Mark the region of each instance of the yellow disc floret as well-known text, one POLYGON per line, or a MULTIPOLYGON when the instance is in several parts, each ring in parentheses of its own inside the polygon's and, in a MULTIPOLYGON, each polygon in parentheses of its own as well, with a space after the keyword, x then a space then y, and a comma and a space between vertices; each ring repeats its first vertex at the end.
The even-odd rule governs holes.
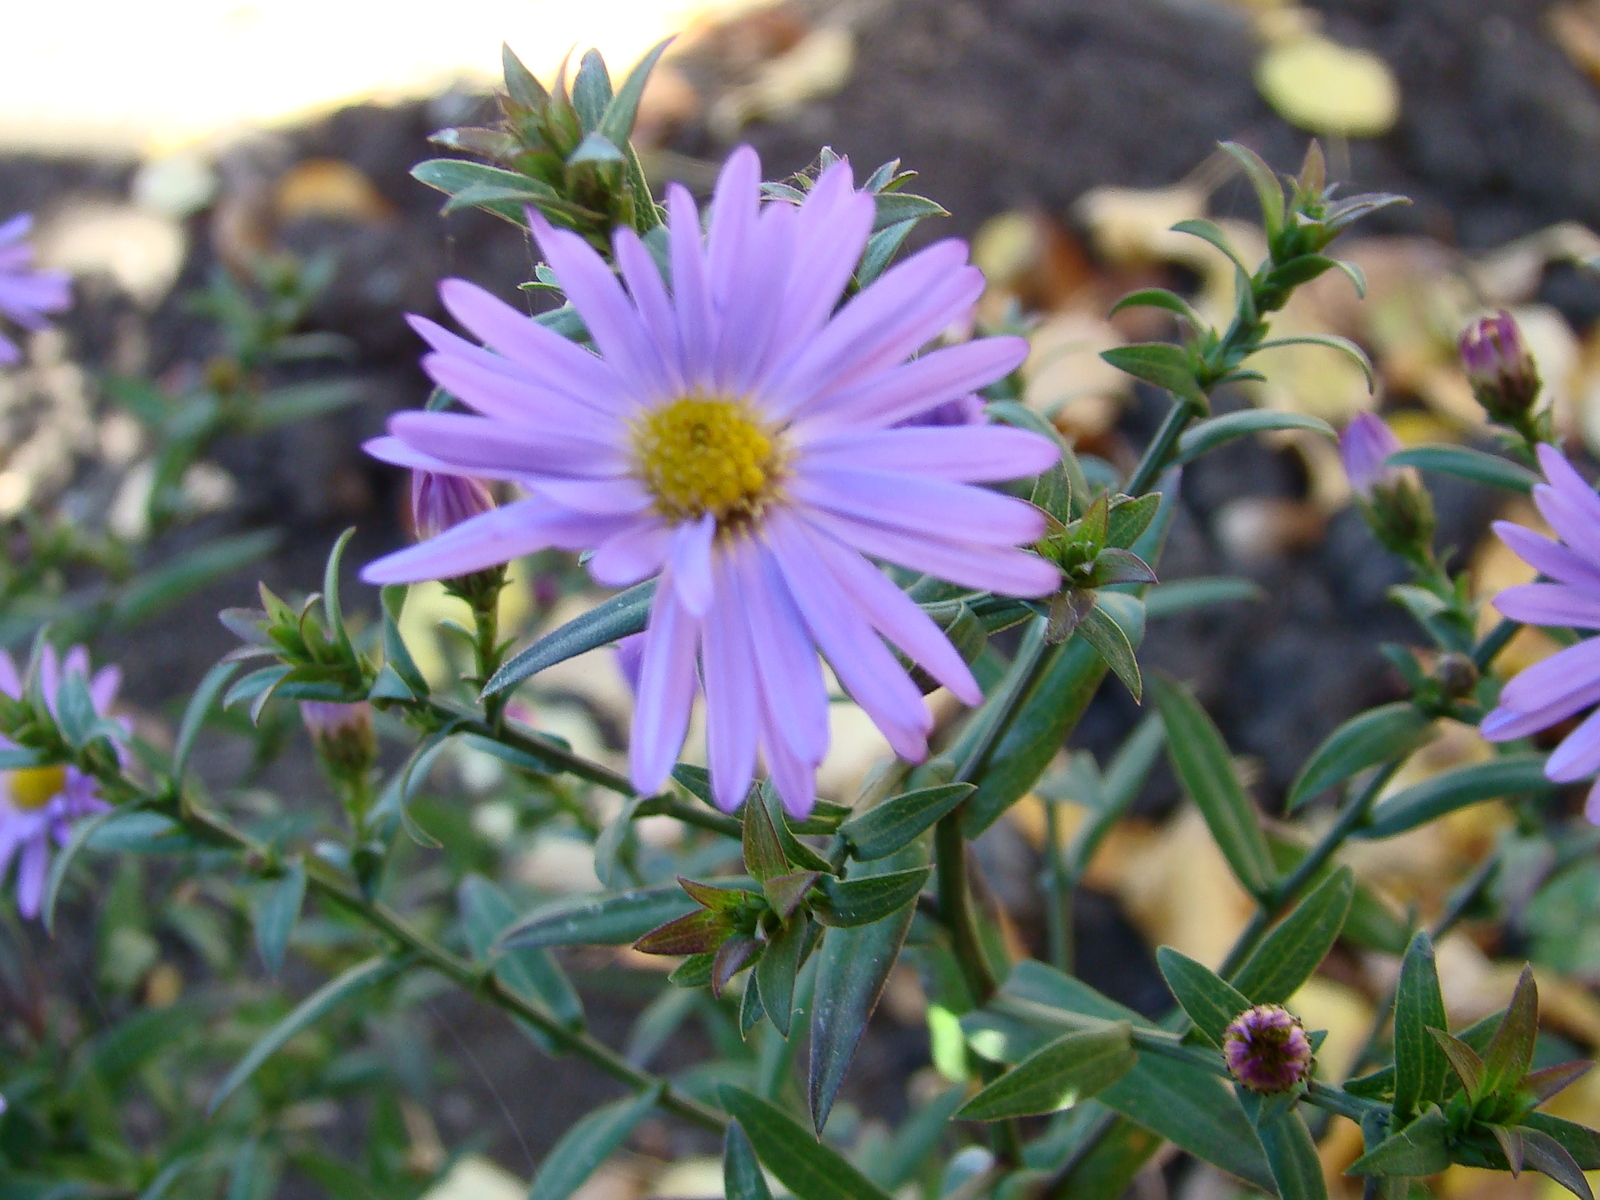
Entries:
POLYGON ((22 810, 38 810, 63 791, 66 783, 66 767, 58 765, 15 770, 7 775, 5 790, 13 807, 22 810))
POLYGON ((710 511, 721 525, 753 517, 770 493, 781 464, 774 437, 740 401, 694 395, 674 401, 642 416, 633 426, 637 474, 654 498, 657 510, 671 520, 695 519, 710 511))

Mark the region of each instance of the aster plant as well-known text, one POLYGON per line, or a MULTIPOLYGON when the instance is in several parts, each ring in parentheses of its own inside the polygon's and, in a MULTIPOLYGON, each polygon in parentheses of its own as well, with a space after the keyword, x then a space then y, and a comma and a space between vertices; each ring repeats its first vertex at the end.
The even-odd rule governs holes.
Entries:
MULTIPOLYGON (((508 53, 504 122, 436 139, 489 162, 440 158, 416 170, 457 208, 478 206, 523 226, 542 260, 527 290, 551 303, 532 312, 458 279, 439 287, 455 331, 416 316, 435 392, 422 409, 398 413, 368 453, 411 472, 413 543, 363 566, 382 593, 371 618, 347 611, 343 536, 318 591, 222 614, 242 644, 199 683, 169 751, 139 743, 129 764, 81 656, 60 664, 42 641, 26 671, 0 676, 9 839, 28 803, 95 805, 46 878, 24 847, 25 898, 48 920, 75 857, 98 846, 155 848, 238 869, 261 959, 275 974, 311 908, 338 913, 338 937, 361 944, 331 978, 267 1030, 211 1091, 207 1119, 270 1109, 277 1051, 342 1006, 405 1004, 426 971, 509 1013, 540 1051, 577 1056, 629 1092, 578 1121, 538 1166, 532 1196, 565 1200, 655 1111, 720 1136, 728 1197, 766 1200, 766 1171, 801 1200, 885 1200, 920 1182, 931 1195, 1118 1197, 1166 1142, 1284 1200, 1328 1194, 1316 1138, 1332 1114, 1359 1124, 1365 1149, 1345 1165, 1384 1198, 1454 1164, 1543 1172, 1581 1197, 1600 1158, 1600 1134, 1539 1110, 1581 1068, 1547 1063, 1531 976, 1491 1021, 1452 1031, 1434 964, 1434 942, 1495 894, 1498 851, 1427 927, 1396 913, 1336 858, 1349 841, 1393 838, 1469 805, 1510 797, 1526 827, 1554 817, 1562 784, 1600 771, 1588 719, 1551 756, 1524 740, 1600 701, 1582 641, 1501 687, 1495 660, 1520 622, 1594 629, 1593 491, 1550 444, 1537 445, 1544 481, 1516 459, 1547 427, 1484 401, 1513 457, 1455 447, 1405 447, 1373 413, 1344 431, 1342 455, 1361 517, 1407 575, 1391 595, 1414 618, 1418 646, 1387 648, 1405 694, 1333 728, 1288 790, 1283 824, 1262 817, 1215 722, 1185 684, 1139 665, 1145 622, 1242 589, 1230 581, 1157 582, 1185 464, 1234 439, 1270 429, 1336 436, 1321 420, 1268 410, 1210 411, 1216 394, 1256 378, 1256 352, 1308 339, 1368 365, 1358 346, 1337 338, 1274 338, 1270 323, 1299 285, 1329 272, 1361 273, 1327 253, 1341 231, 1398 198, 1336 194, 1314 145, 1296 175, 1282 178, 1243 146, 1223 147, 1260 202, 1268 251, 1252 268, 1213 222, 1180 224, 1236 263, 1235 307, 1219 328, 1174 291, 1144 288, 1119 302, 1172 317, 1172 339, 1119 347, 1104 356, 1166 399, 1165 418, 1131 471, 1079 454, 1017 396, 1027 343, 1012 330, 966 333, 983 283, 959 240, 938 241, 895 261, 914 226, 942 212, 894 162, 866 174, 830 152, 800 176, 769 182, 749 147, 731 153, 704 209, 679 185, 657 200, 628 137, 657 50, 616 89, 597 54, 547 91, 508 53), (1234 945, 1213 965, 1162 946, 1155 958, 1175 1004, 1159 1022, 1115 1002, 1074 973, 1072 901, 1097 846, 1133 804, 1162 752, 1253 909, 1234 945), (469 872, 444 904, 414 863, 462 834, 420 814, 430 767, 459 747, 494 757, 527 818, 560 823, 591 844, 599 892, 538 904, 469 872), (223 709, 267 723, 283 702, 295 703, 343 818, 308 832, 212 797, 190 766, 196 740, 223 709), (875 1153, 835 1103, 878 1001, 902 961, 920 970, 933 1060, 948 1084, 875 1153), (1547 578, 1496 598, 1506 622, 1480 637, 1478 600, 1435 534, 1428 471, 1532 493, 1562 541, 1505 526, 1500 536, 1547 578), (539 706, 514 697, 552 667, 609 646, 626 665, 635 699, 624 772, 538 727, 539 706), (1349 1079, 1328 1077, 1296 997, 1339 942, 1401 964, 1349 1079), (1045 808, 1046 957, 1017 956, 968 845, 1027 796, 1045 808), (676 961, 623 1052, 595 1034, 556 951, 619 946, 676 961), (616 594, 521 648, 498 625, 514 562, 578 554, 590 580, 616 594), (834 686, 871 719, 892 752, 849 805, 818 795, 834 686), (424 673, 402 630, 409 587, 436 579, 463 605, 454 671, 424 673), (1054 766, 1093 696, 1118 685, 1148 711, 1105 768, 1083 752, 1054 766), (1439 719, 1477 724, 1503 751, 1405 787, 1390 784, 1439 719), (715 1061, 670 1075, 650 1063, 693 1013, 711 1029, 715 1061), (678 821, 672 850, 640 837, 642 817, 678 821), (688 734, 697 705, 705 717, 704 767, 688 734), (1058 807, 1070 801, 1087 814, 1069 837, 1058 807), (942 1172, 941 1140, 962 1149, 942 1172)), ((132 1182, 147 1196, 207 1167, 183 1147, 132 1182)))
MULTIPOLYGON (((34 248, 27 239, 33 228, 33 214, 21 213, 0 224, 0 316, 12 325, 27 331, 36 331, 46 328, 48 316, 66 311, 71 305, 71 277, 62 271, 34 267, 34 248)), ((0 366, 10 366, 20 360, 21 350, 13 340, 0 333, 0 366)))

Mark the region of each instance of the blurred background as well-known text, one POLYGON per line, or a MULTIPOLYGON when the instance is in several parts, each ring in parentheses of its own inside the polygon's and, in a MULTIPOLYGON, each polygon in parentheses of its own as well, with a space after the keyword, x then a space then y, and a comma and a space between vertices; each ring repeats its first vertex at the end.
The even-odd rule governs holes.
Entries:
MULTIPOLYGON (((1364 304, 1336 272, 1303 290, 1275 327, 1353 337, 1378 364, 1376 397, 1353 365, 1314 347, 1263 356, 1268 382, 1236 390, 1222 407, 1266 404, 1342 422, 1377 407, 1405 441, 1487 442, 1453 345, 1466 321, 1489 308, 1511 308, 1532 343, 1561 428, 1575 448, 1600 446, 1600 237, 1600 0, 704 0, 463 0, 451 5, 356 0, 156 0, 134 5, 65 0, 8 10, 0 82, 0 217, 31 209, 42 261, 76 275, 74 311, 26 343, 24 366, 0 377, 0 523, 15 566, 58 519, 80 533, 85 562, 188 568, 183 588, 86 592, 68 562, 47 584, 127 675, 126 699, 154 728, 234 640, 213 614, 251 601, 258 576, 285 593, 313 589, 332 538, 354 523, 353 566, 404 540, 405 481, 358 451, 391 412, 427 397, 405 312, 439 317, 435 281, 453 273, 514 299, 534 260, 520 231, 477 210, 440 217, 440 196, 409 176, 435 129, 493 122, 503 40, 548 84, 569 52, 598 46, 618 76, 660 37, 678 35, 643 96, 637 140, 652 182, 677 179, 702 192, 729 148, 754 143, 772 179, 807 167, 827 144, 866 172, 896 157, 950 213, 916 235, 969 237, 991 284, 979 317, 1032 321, 1027 400, 1085 451, 1129 467, 1165 402, 1099 361, 1099 350, 1166 334, 1148 310, 1104 315, 1133 287, 1174 286, 1212 314, 1228 308, 1233 268, 1208 246, 1167 232, 1184 217, 1213 216, 1251 258, 1262 244, 1250 192, 1214 151, 1233 138, 1289 172, 1316 135, 1347 189, 1410 195, 1339 248, 1371 281, 1364 304), (241 397, 268 407, 189 431, 241 397)), ((1328 442, 1286 435, 1235 443, 1189 470, 1164 576, 1243 575, 1261 586, 1257 598, 1157 623, 1146 661, 1194 682, 1272 812, 1305 756, 1340 720, 1402 693, 1378 646, 1414 636, 1384 593, 1405 575, 1370 541, 1328 442)), ((1177 789, 1163 769, 1094 862, 1077 915, 1081 974, 1099 989, 1148 1013, 1168 1004, 1147 948, 1161 941, 1215 963, 1250 912, 1195 815, 1174 815, 1177 789)), ((422 1034, 451 1065, 431 1105, 405 1110, 417 1153, 479 1137, 438 1200, 500 1200, 581 1110, 613 1092, 576 1065, 541 1058, 504 1019, 441 995, 422 1034)), ((1469 927, 1440 948, 1452 1018, 1471 1021, 1505 1003, 1520 955, 1540 969, 1548 1019, 1588 1055, 1600 1042, 1600 867, 1584 867, 1514 908, 1515 920, 1469 927)), ((463 753, 429 810, 539 893, 598 887, 586 842, 520 838, 496 762, 463 753)), ((1357 867, 1400 908, 1432 912, 1513 819, 1491 804, 1367 851, 1357 867)), ((931 1070, 921 995, 913 975, 892 988, 846 1088, 859 1113, 898 1116, 931 1070)), ((541 675, 529 719, 600 758, 619 757, 629 696, 608 657, 541 675)), ((699 1144, 651 1123, 584 1200, 713 1193, 718 1170, 699 1144)), ((1485 594, 1527 576, 1485 531, 1492 517, 1537 518, 1466 483, 1436 476, 1442 537, 1485 594)), ((1036 879, 1045 800, 1029 799, 980 846, 1020 947, 1042 938, 1036 879)), ((156 912, 116 970, 130 1005, 168 1005, 207 970, 182 921, 156 912)), ((1353 1053, 1372 1012, 1366 965, 1350 962, 1348 983, 1333 968, 1297 998, 1310 1023, 1332 1030, 1324 1060, 1353 1053)), ((661 978, 611 954, 572 963, 601 1036, 620 1032, 661 978)), ((533 562, 506 601, 515 628, 531 633, 595 602, 569 564, 533 562)), ((885 749, 865 719, 841 707, 824 787, 846 799, 885 749)), ((1113 747, 1139 716, 1131 697, 1110 687, 1080 726, 1074 748, 1113 747)), ((1549 1184, 1455 1170, 1438 1187, 1449 1197, 1540 1197, 1549 1184)), ((73 987, 91 948, 29 934, 33 967, 73 987)), ((407 609, 425 671, 448 673, 447 651, 428 640, 444 599, 421 591, 407 609)), ((1487 754, 1475 737, 1444 735, 1416 772, 1487 754)), ((1204 1170, 1164 1179, 1186 1200, 1236 1194, 1204 1170)), ((13 606, 0 623, 0 641, 25 646, 42 612, 13 606)), ((1600 1124, 1600 1086, 1578 1086, 1565 1113, 1600 1124)), ((692 1063, 697 1043, 690 1035, 661 1050, 664 1065, 692 1063)), ((1357 1151, 1335 1135, 1324 1147, 1332 1172, 1357 1151)), ((1549 648, 1525 632, 1511 661, 1529 663, 1549 648)), ((279 763, 271 786, 289 794, 310 784, 279 763)))

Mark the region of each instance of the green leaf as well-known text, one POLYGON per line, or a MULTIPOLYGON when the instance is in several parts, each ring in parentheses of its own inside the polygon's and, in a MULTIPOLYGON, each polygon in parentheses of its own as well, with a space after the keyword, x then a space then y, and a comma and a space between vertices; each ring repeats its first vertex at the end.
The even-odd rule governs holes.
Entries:
POLYGON ((613 98, 612 84, 603 57, 598 50, 592 49, 584 54, 572 86, 571 99, 583 129, 589 131, 598 128, 613 98))
POLYGON ((1262 210, 1263 222, 1269 241, 1284 227, 1285 203, 1282 185, 1269 166, 1252 150, 1236 142, 1224 141, 1219 145, 1243 170, 1255 193, 1262 210))
POLYGON ((1395 1005, 1394 1036, 1395 1090, 1393 1107, 1398 1121, 1406 1121, 1429 1105, 1443 1101, 1450 1069, 1446 1056, 1427 1029, 1449 1029, 1435 964, 1433 947, 1426 933, 1418 932, 1403 961, 1395 1005))
POLYGON ((1336 728, 1310 756, 1291 787, 1288 798, 1288 810, 1292 811, 1321 793, 1371 766, 1410 753, 1432 726, 1432 720, 1411 702, 1397 702, 1377 707, 1357 715, 1336 728))
POLYGON ((958 1119, 990 1121, 1058 1112, 1091 1098, 1128 1073, 1140 1057, 1132 1046, 1130 1023, 1118 1021, 1102 1029, 1069 1032, 1026 1057, 1021 1063, 979 1092, 956 1115, 958 1119))
POLYGON ((337 646, 348 654, 350 650, 349 636, 345 628, 340 586, 340 568, 345 549, 357 530, 353 526, 347 528, 337 539, 326 560, 323 583, 322 605, 326 624, 337 646))
MULTIPOLYGON (((644 953, 664 955, 695 955, 715 952, 735 933, 734 919, 726 912, 715 909, 698 909, 648 932, 634 943, 634 948, 644 953)), ((741 939, 738 945, 745 946, 747 939, 741 939)))
POLYGON ((570 167, 588 163, 625 163, 625 156, 622 150, 609 139, 596 130, 587 134, 566 160, 566 165, 570 167))
POLYGON ((355 965, 317 989, 252 1046, 214 1091, 207 1105, 207 1116, 212 1115, 270 1057, 295 1036, 315 1023, 340 1004, 387 980, 405 968, 405 961, 387 956, 378 956, 355 965))
POLYGON ((122 628, 142 623, 163 610, 270 553, 279 543, 281 536, 277 530, 267 530, 218 539, 179 556, 153 571, 137 576, 124 587, 112 610, 112 620, 122 628))
POLYGON ((1121 548, 1131 548, 1153 524, 1161 508, 1162 496, 1157 493, 1147 493, 1138 497, 1115 497, 1109 508, 1105 544, 1110 547, 1121 548))
POLYGON ((1248 292, 1248 281, 1252 275, 1251 269, 1245 264, 1231 244, 1220 227, 1211 221, 1199 218, 1182 220, 1171 227, 1174 232, 1186 233, 1207 242, 1219 250, 1234 263, 1244 278, 1246 291, 1248 292))
POLYGON ((606 107, 598 127, 599 133, 615 146, 622 147, 629 143, 636 118, 638 106, 649 77, 661 56, 674 39, 670 37, 657 43, 631 70, 606 107))
MULTIPOLYGON (((1354 944, 1398 957, 1405 953, 1412 934, 1412 927, 1394 908, 1391 903, 1365 884, 1357 880, 1342 935, 1354 944)), ((1307 847, 1286 834, 1269 829, 1268 842, 1279 875, 1288 875, 1305 858, 1307 847)), ((1338 869, 1335 863, 1327 862, 1313 875, 1309 886, 1319 886, 1338 869)))
POLYGON ((1353 835, 1359 838, 1378 839, 1393 837, 1472 804, 1521 794, 1544 795, 1564 786, 1545 778, 1543 754, 1513 753, 1448 771, 1381 799, 1373 809, 1369 822, 1353 835))
POLYGON ((590 1112, 568 1130, 548 1152, 530 1187, 527 1200, 565 1200, 580 1188, 603 1162, 616 1152, 654 1107, 659 1097, 661 1084, 640 1094, 605 1105, 590 1112))
POLYGON ((522 203, 508 199, 513 195, 554 197, 553 191, 540 181, 516 172, 459 159, 433 159, 416 164, 411 171, 413 178, 453 198, 472 188, 496 189, 505 199, 483 205, 516 225, 525 225, 522 203))
POLYGON ((1302 429, 1323 434, 1331 439, 1337 436, 1332 427, 1320 419, 1302 414, 1254 408, 1246 409, 1207 419, 1192 426, 1180 437, 1176 462, 1187 463, 1233 440, 1254 434, 1273 430, 1302 429))
POLYGON ((965 1085, 954 1085, 930 1100, 901 1125, 884 1153, 871 1156, 863 1165, 863 1169, 872 1181, 888 1191, 896 1192, 914 1177, 937 1151, 939 1144, 945 1135, 949 1121, 967 1097, 965 1085))
POLYGON ((1125 632, 1099 605, 1097 600, 1097 604, 1082 616, 1075 632, 1091 645, 1128 689, 1137 703, 1142 699, 1143 689, 1142 677, 1133 646, 1125 632))
POLYGON ((1227 1027, 1242 1013, 1251 1007, 1251 1000, 1205 966, 1169 946, 1161 946, 1156 951, 1157 964, 1169 988, 1198 1031, 1214 1046, 1221 1048, 1227 1027))
POLYGON ((882 920, 904 907, 912 906, 932 873, 932 867, 920 867, 886 874, 843 880, 824 874, 819 880, 817 890, 820 895, 813 903, 813 913, 822 924, 838 927, 855 927, 882 920))
POLYGON ((1166 726, 1168 756, 1187 794, 1197 805, 1230 867, 1247 891, 1258 898, 1267 894, 1276 876, 1257 812, 1238 780, 1230 754, 1214 723, 1188 691, 1168 678, 1156 678, 1151 684, 1166 726))
POLYGON ((270 975, 275 977, 279 974, 288 941, 299 918, 306 890, 307 880, 304 862, 297 858, 288 864, 281 876, 257 887, 253 916, 257 948, 270 975))
POLYGON ((799 1200, 888 1200, 888 1196, 842 1157, 802 1128, 774 1105, 741 1088, 725 1084, 718 1089, 724 1108, 745 1132, 761 1161, 799 1200))
POLYGON ((1366 1153, 1347 1169, 1348 1174, 1406 1177, 1417 1177, 1436 1174, 1448 1168, 1450 1163, 1447 1141, 1449 1125, 1442 1111, 1435 1107, 1366 1153))
POLYGON ((1133 343, 1101 352, 1101 358, 1115 367, 1139 379, 1171 392, 1203 412, 1207 407, 1207 399, 1195 377, 1194 364, 1190 355, 1184 348, 1168 343, 1133 343))
POLYGON ((729 1124, 725 1138, 724 1155, 724 1193, 726 1200, 773 1200, 750 1139, 736 1120, 729 1124))
POLYGON ((1581 1169, 1573 1157, 1560 1142, 1535 1129, 1525 1128, 1520 1130, 1527 1165, 1543 1173, 1582 1200, 1594 1200, 1594 1195, 1581 1169))
POLYGON ((1330 334, 1306 334, 1267 340, 1255 346, 1252 353, 1282 347, 1298 345, 1313 345, 1335 350, 1352 359, 1363 371, 1370 394, 1375 391, 1376 380, 1373 366, 1366 353, 1354 342, 1341 336, 1330 334))
POLYGON ((879 277, 888 266, 910 233, 920 221, 922 217, 912 217, 880 229, 869 238, 856 272, 856 280, 859 287, 864 288, 879 277))
MULTIPOLYGON (((458 903, 469 948, 475 961, 491 964, 494 973, 509 990, 542 1006, 551 1016, 574 1031, 584 1027, 584 1013, 579 996, 557 962, 542 947, 501 947, 500 936, 516 920, 516 908, 500 889, 482 876, 468 875, 458 888, 458 903)), ((530 1025, 523 1027, 543 1046, 550 1046, 547 1036, 530 1025)))
POLYGON ((1532 1129, 1551 1137, 1563 1146, 1584 1171, 1600 1169, 1600 1133, 1584 1126, 1543 1112, 1534 1112, 1526 1115, 1522 1120, 1522 1128, 1532 1129))
POLYGON ((1264 938, 1230 982, 1254 1004, 1284 1004, 1315 971, 1336 942, 1350 907, 1354 888, 1353 872, 1346 866, 1339 867, 1312 891, 1264 938))
POLYGON ((1292 1104, 1258 1126, 1258 1132, 1281 1200, 1327 1200, 1327 1190, 1316 1145, 1300 1112, 1292 1104))
MULTIPOLYGON (((809 1104, 815 1128, 820 1134, 858 1045, 903 946, 914 915, 914 907, 907 904, 880 921, 853 928, 831 928, 823 930, 810 1018, 809 1104)), ((910 850, 866 869, 875 870, 911 859, 914 852, 910 850)))
POLYGON ((803 960, 803 956, 811 938, 810 923, 803 915, 776 930, 756 965, 755 973, 763 1007, 774 1027, 786 1040, 789 1036, 794 1010, 795 979, 803 960))
POLYGON ((901 849, 951 811, 977 789, 970 783, 956 783, 920 789, 898 795, 844 822, 838 830, 849 844, 852 856, 859 861, 869 861, 883 858, 901 849))
POLYGON ((699 907, 679 886, 670 886, 602 896, 562 900, 540 907, 505 930, 499 941, 503 949, 593 944, 604 945, 627 945, 668 921, 685 915, 699 907))
POLYGON ((1462 1040, 1441 1029, 1430 1027, 1427 1032, 1432 1036, 1446 1057, 1469 1097, 1475 1102, 1484 1095, 1484 1063, 1477 1053, 1462 1040))
POLYGON ((245 419, 250 432, 264 432, 347 408, 363 399, 366 393, 362 383, 352 379, 323 379, 277 387, 265 392, 254 401, 245 419))
POLYGON ((1161 288, 1144 288, 1125 295, 1114 304, 1107 315, 1113 315, 1125 309, 1135 307, 1152 307, 1166 310, 1182 318, 1197 332, 1208 329, 1209 325, 1189 302, 1170 290, 1161 288))
POLYGON ((174 780, 181 783, 196 738, 205 720, 215 705, 219 695, 238 669, 240 663, 224 661, 216 664, 205 675, 186 705, 179 727, 173 754, 172 773, 174 780))
POLYGON ((502 58, 503 74, 510 99, 521 108, 528 110, 537 110, 542 108, 548 99, 548 93, 506 43, 502 44, 502 58))
POLYGON ((1236 577, 1195 577, 1152 585, 1143 596, 1147 620, 1154 620, 1222 603, 1260 601, 1265 594, 1262 588, 1252 580, 1236 577))
POLYGON ((756 793, 752 793, 751 802, 745 803, 742 821, 742 847, 744 864, 747 872, 758 881, 763 882, 789 873, 791 869, 773 821, 772 815, 756 793))
POLYGON ((653 579, 615 595, 584 614, 542 637, 507 661, 489 680, 482 693, 484 697, 496 695, 547 668, 588 651, 640 632, 646 628, 655 588, 653 579))
POLYGON ((1426 471, 1435 471, 1525 495, 1529 494, 1533 486, 1543 481, 1540 475, 1510 460, 1469 447, 1453 445, 1429 445, 1403 449, 1389 456, 1386 464, 1396 466, 1411 466, 1426 471))
POLYGON ((1538 994, 1531 967, 1525 965, 1506 1013, 1483 1056, 1484 1074, 1483 1083, 1484 1093, 1504 1093, 1516 1088, 1530 1069, 1538 1034, 1538 994))
POLYGON ((40 917, 47 933, 54 934, 53 921, 58 895, 71 865, 101 827, 128 810, 112 809, 75 824, 68 842, 51 860, 41 904, 40 917))

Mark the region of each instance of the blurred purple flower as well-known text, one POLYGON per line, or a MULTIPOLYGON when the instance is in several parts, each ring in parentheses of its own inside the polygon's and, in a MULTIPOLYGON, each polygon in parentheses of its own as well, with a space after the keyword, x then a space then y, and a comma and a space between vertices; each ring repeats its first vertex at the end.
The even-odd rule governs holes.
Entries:
POLYGON ((1362 411, 1351 420, 1340 437, 1340 453, 1346 473, 1352 488, 1360 498, 1370 499, 1375 488, 1391 476, 1398 469, 1385 466, 1386 459, 1401 448, 1401 443, 1385 421, 1374 414, 1362 411))
MULTIPOLYGON (((1530 624, 1600 629, 1600 498, 1556 449, 1541 443, 1536 449, 1548 483, 1534 486, 1533 497, 1538 509, 1560 539, 1558 543, 1508 521, 1495 522, 1494 529, 1504 543, 1548 580, 1505 588, 1492 603, 1505 617, 1530 624)), ((1522 738, 1561 722, 1600 701, 1600 639, 1586 639, 1520 672, 1503 687, 1498 706, 1485 717, 1480 727, 1484 737, 1495 742, 1522 738)), ((1545 764, 1545 774, 1554 782, 1573 782, 1600 772, 1600 714, 1592 713, 1566 736, 1545 764)), ((1586 812, 1591 821, 1600 824, 1600 784, 1598 780, 1589 793, 1586 812)))
POLYGON ((414 470, 411 477, 411 508, 413 531, 419 541, 431 539, 471 518, 492 510, 496 504, 483 482, 468 476, 440 474, 424 470, 414 470))
POLYGON ((716 801, 730 811, 743 800, 761 754, 789 811, 805 814, 813 806, 815 769, 829 745, 828 704, 817 648, 902 757, 922 759, 933 719, 918 689, 884 644, 885 638, 968 704, 982 699, 971 672, 937 626, 866 557, 871 555, 969 587, 1029 597, 1057 588, 1056 568, 1019 548, 1044 533, 1043 517, 1026 503, 970 484, 1026 477, 1056 462, 1057 448, 1040 436, 1004 427, 896 428, 900 423, 967 397, 1020 364, 1028 347, 1019 337, 995 337, 910 356, 971 310, 984 284, 961 241, 944 241, 912 255, 834 312, 873 226, 874 200, 855 190, 847 162, 828 167, 801 204, 761 199, 759 158, 741 147, 719 175, 706 238, 687 190, 668 191, 673 292, 635 232, 619 228, 612 246, 627 292, 592 247, 529 212, 535 237, 600 350, 594 355, 462 280, 445 280, 440 293, 449 311, 496 354, 416 317, 412 324, 435 349, 423 363, 437 382, 483 415, 401 412, 368 450, 379 458, 415 469, 518 481, 531 495, 367 566, 368 582, 390 583, 459 576, 546 548, 594 549, 587 568, 606 587, 660 576, 644 645, 631 744, 633 783, 646 794, 663 787, 684 739, 700 673, 707 701, 708 753, 716 801))
POLYGON ((1314 1061, 1311 1043, 1301 1021, 1280 1005, 1264 1004, 1248 1009, 1229 1024, 1224 1034, 1223 1051, 1229 1071, 1240 1084, 1256 1092, 1267 1094, 1286 1092, 1310 1076, 1314 1061))
POLYGON ((1482 318, 1463 330, 1458 344, 1463 366, 1478 402, 1496 421, 1512 421, 1533 408, 1542 387, 1537 367, 1523 340, 1517 323, 1509 313, 1503 310, 1491 316, 1482 318))
MULTIPOLYGON (((44 314, 65 311, 71 305, 70 278, 65 272, 33 269, 33 247, 25 240, 33 225, 32 214, 22 213, 0 225, 0 314, 16 325, 28 330, 38 330, 45 327, 44 314)), ((13 364, 20 358, 17 344, 0 334, 0 366, 13 364)))
MULTIPOLYGON (((63 846, 70 838, 72 824, 83 817, 110 809, 99 797, 95 780, 69 764, 57 764, 0 772, 0 879, 4 878, 13 858, 17 858, 17 901, 22 916, 32 918, 39 914, 49 864, 51 839, 63 846)), ((81 646, 70 649, 62 660, 49 644, 44 645, 39 662, 39 684, 46 706, 55 714, 60 687, 65 676, 76 673, 86 680, 95 711, 104 716, 114 699, 122 676, 115 666, 104 667, 90 676, 88 652, 81 646)), ((10 656, 0 650, 0 691, 14 698, 22 698, 23 682, 10 656)), ((17 749, 14 743, 0 735, 0 750, 17 749)))

